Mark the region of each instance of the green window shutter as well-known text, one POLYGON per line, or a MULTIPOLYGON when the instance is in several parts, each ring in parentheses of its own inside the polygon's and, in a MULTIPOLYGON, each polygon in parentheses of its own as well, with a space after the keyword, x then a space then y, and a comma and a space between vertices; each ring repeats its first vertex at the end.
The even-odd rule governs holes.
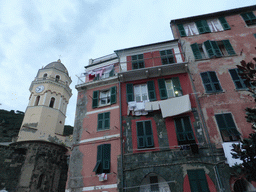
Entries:
POLYGON ((245 22, 246 21, 250 21, 250 19, 248 15, 246 14, 248 13, 245 13, 241 14, 241 15, 245 22))
POLYGON ((247 14, 250 19, 251 20, 252 20, 256 19, 256 17, 253 12, 251 12, 247 13, 247 14))
POLYGON ((111 87, 111 104, 117 103, 116 102, 116 91, 117 87, 115 86, 113 87, 111 87))
POLYGON ((224 40, 222 41, 225 47, 225 48, 227 51, 229 55, 235 55, 236 54, 232 46, 233 45, 231 45, 229 40, 224 40))
POLYGON ((236 89, 243 89, 247 87, 244 82, 239 75, 239 72, 237 68, 235 69, 230 69, 229 72, 236 87, 236 89))
POLYGON ((225 18, 226 17, 220 17, 218 18, 224 30, 229 30, 230 28, 229 24, 228 23, 225 18))
POLYGON ((96 74, 95 79, 94 77, 93 81, 99 80, 100 77, 99 74, 96 74))
POLYGON ((215 55, 214 52, 211 42, 211 41, 208 40, 204 42, 205 47, 208 54, 209 58, 211 58, 215 55))
POLYGON ((100 113, 99 115, 98 113, 98 123, 97 130, 103 130, 104 126, 104 113, 100 113))
POLYGON ((103 155, 102 159, 103 163, 102 162, 103 166, 103 172, 105 173, 109 173, 110 171, 110 162, 111 148, 111 144, 103 144, 103 153, 102 157, 103 155))
POLYGON ((104 125, 103 129, 109 129, 110 127, 110 112, 103 113, 104 115, 104 125))
POLYGON ((186 144, 193 143, 195 140, 194 135, 191 124, 189 117, 182 117, 180 118, 175 118, 175 126, 176 130, 177 138, 179 142, 179 144, 186 144))
POLYGON ((114 72, 115 72, 114 68, 110 71, 109 76, 110 77, 114 76, 114 72))
POLYGON ((134 84, 126 84, 126 92, 127 102, 134 101, 133 85, 134 84))
POLYGON ((198 21, 195 22, 199 32, 201 34, 205 33, 203 25, 201 21, 202 20, 198 21))
POLYGON ((98 145, 97 148, 97 161, 96 165, 93 170, 93 172, 96 172, 94 173, 99 174, 103 172, 102 161, 102 157, 103 145, 98 145))
POLYGON ((210 41, 213 49, 214 51, 215 56, 218 57, 222 57, 222 54, 216 41, 210 41))
POLYGON ((164 79, 158 79, 158 83, 160 95, 161 100, 162 99, 167 99, 168 97, 166 88, 165 81, 164 79))
POLYGON ((177 27, 178 25, 178 29, 180 33, 181 37, 185 37, 186 35, 185 29, 184 28, 182 24, 178 24, 177 27))
POLYGON ((144 127, 144 123, 142 122, 136 122, 137 130, 137 142, 138 148, 145 148, 145 136, 144 127))
POLYGON ((148 81, 147 84, 148 90, 149 100, 151 101, 155 101, 156 100, 156 96, 155 89, 154 81, 148 81))
POLYGON ((180 95, 181 94, 176 94, 175 92, 178 91, 178 93, 181 93, 182 96, 182 89, 180 85, 180 82, 178 77, 173 77, 175 78, 172 78, 174 90, 175 95, 176 96, 180 95))
POLYGON ((256 34, 253 34, 255 38, 256 38, 256 34))
POLYGON ((201 34, 209 32, 211 32, 206 20, 199 20, 201 21, 197 21, 195 22, 199 32, 201 34))
POLYGON ((152 130, 151 121, 144 121, 143 124, 144 122, 144 126, 146 141, 146 146, 149 147, 153 147, 154 145, 153 134, 152 130))
POLYGON ((95 91, 94 90, 93 95, 92 108, 97 108, 98 107, 98 103, 99 91, 95 91))
POLYGON ((191 46, 195 59, 202 59, 202 56, 197 43, 192 44, 191 46))
POLYGON ((205 33, 210 32, 211 32, 207 22, 206 20, 201 20, 202 24, 204 28, 205 33))
POLYGON ((191 192, 209 192, 209 189, 205 174, 204 170, 203 169, 199 169, 197 170, 189 170, 187 171, 189 179, 190 186, 191 192))

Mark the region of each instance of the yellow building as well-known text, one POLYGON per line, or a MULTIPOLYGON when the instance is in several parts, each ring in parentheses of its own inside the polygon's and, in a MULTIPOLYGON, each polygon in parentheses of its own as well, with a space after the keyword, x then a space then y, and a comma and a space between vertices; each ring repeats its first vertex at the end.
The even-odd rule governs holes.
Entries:
POLYGON ((25 112, 24 119, 21 126, 17 141, 37 140, 41 140, 53 142, 58 143, 64 142, 65 138, 63 135, 65 121, 66 115, 66 110, 69 100, 72 95, 71 89, 69 87, 72 81, 65 66, 64 66, 59 59, 57 62, 53 62, 47 65, 38 71, 37 75, 31 85, 29 89, 31 93, 28 106, 25 112))

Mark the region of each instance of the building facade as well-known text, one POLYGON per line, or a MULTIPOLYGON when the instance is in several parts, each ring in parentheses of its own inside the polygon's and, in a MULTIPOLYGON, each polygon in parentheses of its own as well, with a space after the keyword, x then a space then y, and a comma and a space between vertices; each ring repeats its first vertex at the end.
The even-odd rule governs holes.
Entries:
MULTIPOLYGON (((200 104, 202 112, 202 118, 204 127, 209 134, 210 142, 218 148, 223 148, 227 159, 227 163, 231 166, 235 163, 230 154, 232 143, 236 143, 242 138, 247 138, 252 131, 251 124, 247 123, 245 117, 245 108, 254 106, 254 102, 252 97, 248 95, 247 86, 238 74, 239 72, 236 65, 240 65, 240 60, 250 61, 256 56, 255 45, 256 41, 255 37, 256 31, 256 6, 250 6, 241 8, 191 17, 173 20, 171 22, 171 28, 175 38, 179 38, 185 55, 194 85, 196 94, 200 104)), ((255 190, 254 186, 243 178, 236 178, 229 175, 228 180, 230 186, 227 188, 221 185, 219 190, 241 191, 245 191, 255 190)))
POLYGON ((89 61, 89 65, 86 66, 85 81, 80 83, 76 86, 78 93, 74 132, 73 137, 73 145, 69 168, 69 178, 67 184, 67 191, 77 192, 78 191, 117 191, 117 159, 120 154, 120 118, 119 83, 117 74, 119 71, 119 63, 116 54, 112 54, 89 61))
POLYGON ((122 130, 122 153, 119 163, 120 191, 173 191, 216 191, 219 177, 215 176, 217 162, 225 159, 222 151, 215 148, 209 144, 207 137, 201 125, 202 124, 198 113, 199 111, 188 71, 188 67, 189 63, 185 59, 178 40, 173 40, 158 43, 125 49, 115 51, 120 59, 120 68, 119 79, 121 83, 121 104, 122 108, 121 112, 123 129, 122 130), (199 181, 203 184, 198 186, 199 181))

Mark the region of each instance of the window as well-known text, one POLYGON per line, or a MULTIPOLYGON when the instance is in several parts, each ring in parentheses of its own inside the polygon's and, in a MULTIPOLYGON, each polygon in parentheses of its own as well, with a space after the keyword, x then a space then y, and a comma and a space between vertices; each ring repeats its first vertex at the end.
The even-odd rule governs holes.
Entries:
POLYGON ((42 173, 39 177, 37 185, 37 189, 39 189, 42 185, 43 179, 44 181, 45 175, 43 174, 42 173))
POLYGON ((220 57, 225 56, 229 56, 234 55, 236 54, 232 46, 229 41, 229 40, 216 41, 212 41, 208 40, 209 41, 205 41, 203 44, 199 44, 195 43, 191 45, 191 46, 195 59, 202 59, 206 58, 205 55, 207 55, 207 58, 220 57))
POLYGON ((135 84, 134 89, 135 101, 137 102, 150 100, 148 98, 148 95, 147 84, 143 84, 141 85, 136 85, 135 84))
POLYGON ((98 124, 97 129, 98 131, 105 130, 109 129, 110 127, 110 112, 105 112, 107 113, 102 113, 98 114, 98 124))
POLYGON ((222 114, 216 114, 215 116, 221 135, 224 142, 233 141, 237 141, 241 138, 239 137, 240 133, 237 130, 236 126, 232 117, 231 113, 226 113, 222 114))
POLYGON ((47 78, 47 74, 46 72, 43 76, 43 80, 45 80, 47 78))
POLYGON ((206 92, 207 93, 222 92, 222 89, 216 74, 214 71, 208 71, 210 72, 205 72, 201 73, 201 77, 205 88, 206 92))
POLYGON ((169 50, 160 51, 161 58, 162 62, 163 65, 168 64, 174 63, 176 62, 174 56, 173 52, 171 49, 169 50))
POLYGON ((106 173, 110 173, 110 162, 111 148, 111 144, 105 144, 97 146, 97 161, 95 166, 93 170, 96 174, 106 173))
POLYGON ((100 99, 99 105, 102 106, 109 104, 110 104, 110 97, 111 93, 110 95, 110 90, 105 90, 107 91, 101 91, 100 93, 100 97, 99 101, 100 99))
POLYGON ((40 100, 40 96, 38 96, 36 97, 35 106, 38 106, 40 100))
POLYGON ((175 123, 176 131, 178 142, 179 145, 183 145, 188 144, 195 143, 194 133, 193 132, 189 117, 179 117, 181 118, 176 118, 174 119, 175 123))
POLYGON ((181 36, 182 37, 195 35, 212 32, 217 32, 230 29, 230 27, 225 18, 226 17, 220 17, 218 18, 206 20, 202 20, 190 23, 182 24, 178 24, 177 26, 181 36))
POLYGON ((50 101, 49 107, 53 108, 54 107, 55 99, 53 96, 50 101))
POLYGON ((249 13, 245 13, 241 14, 242 17, 247 25, 248 26, 256 24, 256 17, 253 12, 247 12, 249 13))
POLYGON ((142 121, 136 122, 137 132, 137 142, 138 148, 149 148, 154 147, 154 144, 153 135, 151 122, 150 120, 148 121, 142 121))
POLYGON ((134 101, 134 98, 136 102, 147 101, 145 100, 155 101, 156 99, 155 88, 154 81, 148 81, 147 84, 142 84, 136 85, 130 84, 126 84, 126 92, 127 102, 134 101))
POLYGON ((256 38, 256 34, 253 34, 255 38, 256 38))
POLYGON ((92 107, 92 108, 96 108, 100 106, 109 105, 107 104, 112 104, 116 103, 116 91, 117 87, 115 86, 107 90, 99 91, 98 90, 93 92, 92 107))
POLYGON ((191 192, 209 192, 208 184, 206 179, 205 172, 203 169, 199 169, 197 170, 189 170, 187 171, 189 179, 190 186, 191 192))
POLYGON ((140 55, 133 55, 132 58, 132 69, 137 69, 144 68, 144 59, 143 54, 138 54, 140 55))
POLYGON ((206 20, 199 20, 201 21, 196 21, 195 23, 200 34, 211 32, 206 20))
POLYGON ((151 183, 150 187, 152 192, 154 192, 155 190, 155 192, 159 191, 158 178, 157 176, 150 176, 150 185, 151 183))
POLYGON ((179 78, 177 77, 169 79, 166 80, 164 79, 158 79, 158 84, 159 88, 160 96, 161 99, 165 99, 175 97, 182 96, 182 90, 180 85, 179 78))
POLYGON ((57 83, 60 79, 60 76, 58 75, 56 75, 55 80, 57 83))
POLYGON ((229 72, 236 87, 236 89, 245 89, 251 85, 247 83, 246 84, 245 80, 242 79, 239 74, 239 69, 237 68, 235 69, 230 69, 229 72))

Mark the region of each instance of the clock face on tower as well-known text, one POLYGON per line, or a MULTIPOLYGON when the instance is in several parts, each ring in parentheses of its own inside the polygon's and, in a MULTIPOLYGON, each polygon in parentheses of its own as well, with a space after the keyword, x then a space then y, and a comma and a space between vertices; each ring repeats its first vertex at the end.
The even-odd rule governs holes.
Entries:
POLYGON ((41 85, 35 88, 35 92, 38 93, 42 92, 44 89, 44 87, 45 86, 41 85))

